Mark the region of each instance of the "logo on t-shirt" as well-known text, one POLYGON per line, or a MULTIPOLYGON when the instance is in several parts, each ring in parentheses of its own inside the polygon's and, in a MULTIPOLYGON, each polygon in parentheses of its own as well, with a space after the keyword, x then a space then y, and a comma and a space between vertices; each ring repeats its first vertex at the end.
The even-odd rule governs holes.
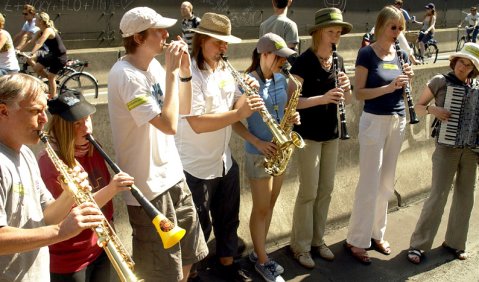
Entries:
POLYGON ((384 63, 382 66, 384 70, 398 70, 399 68, 397 64, 384 63))
POLYGON ((152 85, 152 89, 151 93, 153 97, 154 97, 158 104, 160 108, 161 109, 162 109, 164 96, 160 86, 158 83, 156 83, 152 85))

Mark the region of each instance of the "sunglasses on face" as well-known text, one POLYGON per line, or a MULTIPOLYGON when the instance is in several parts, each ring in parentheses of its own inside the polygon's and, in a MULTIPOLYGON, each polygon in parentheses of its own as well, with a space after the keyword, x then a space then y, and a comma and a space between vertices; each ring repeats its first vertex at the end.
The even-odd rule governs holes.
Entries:
POLYGON ((395 26, 391 26, 391 30, 393 31, 397 31, 395 30, 399 29, 399 31, 403 31, 403 27, 401 26, 397 27, 399 26, 393 25, 395 26))

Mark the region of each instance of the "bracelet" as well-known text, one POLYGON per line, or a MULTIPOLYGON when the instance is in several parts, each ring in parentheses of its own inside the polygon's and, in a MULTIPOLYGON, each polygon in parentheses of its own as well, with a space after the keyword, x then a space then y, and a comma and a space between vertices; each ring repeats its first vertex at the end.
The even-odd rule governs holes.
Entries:
POLYGON ((430 114, 429 110, 429 106, 428 104, 425 108, 425 109, 428 115, 429 114, 430 114))
POLYGON ((186 78, 180 77, 179 77, 181 82, 189 82, 192 78, 192 76, 188 76, 190 77, 184 77, 186 78))

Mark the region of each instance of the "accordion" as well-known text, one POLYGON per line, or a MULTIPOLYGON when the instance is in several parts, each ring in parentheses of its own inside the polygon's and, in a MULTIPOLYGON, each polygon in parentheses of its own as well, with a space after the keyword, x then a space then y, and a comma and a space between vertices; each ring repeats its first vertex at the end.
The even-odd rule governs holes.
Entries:
POLYGON ((461 148, 466 147, 476 150, 479 149, 479 88, 473 88, 459 87, 448 85, 445 98, 444 106, 451 114, 450 118, 446 121, 440 122, 437 134, 437 143, 448 146, 461 148))

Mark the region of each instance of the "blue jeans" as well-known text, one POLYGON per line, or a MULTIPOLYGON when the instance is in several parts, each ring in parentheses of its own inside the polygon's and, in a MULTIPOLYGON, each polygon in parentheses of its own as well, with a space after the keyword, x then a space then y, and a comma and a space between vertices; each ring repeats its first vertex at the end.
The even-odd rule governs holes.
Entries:
POLYGON ((475 28, 471 26, 467 27, 466 28, 467 34, 469 39, 473 42, 475 43, 476 41, 477 36, 479 32, 479 26, 476 26, 475 28), (471 31, 472 33, 472 38, 471 35, 471 31))

